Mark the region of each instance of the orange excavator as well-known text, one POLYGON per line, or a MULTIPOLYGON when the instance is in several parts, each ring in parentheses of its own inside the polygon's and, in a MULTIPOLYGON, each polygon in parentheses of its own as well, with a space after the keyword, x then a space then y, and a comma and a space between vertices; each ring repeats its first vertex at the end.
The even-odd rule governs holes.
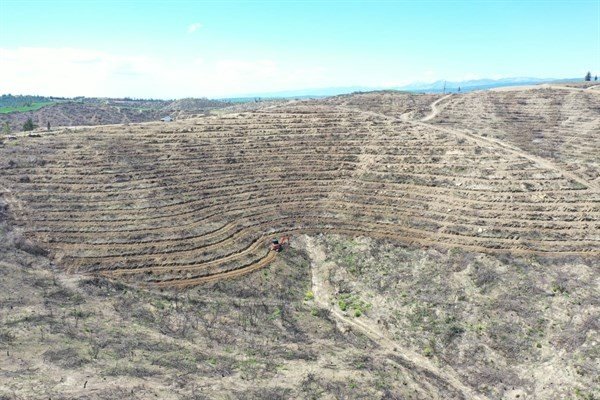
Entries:
POLYGON ((289 244, 289 236, 283 236, 279 239, 273 239, 271 243, 271 248, 270 246, 271 251, 280 252, 283 250, 284 245, 289 244))

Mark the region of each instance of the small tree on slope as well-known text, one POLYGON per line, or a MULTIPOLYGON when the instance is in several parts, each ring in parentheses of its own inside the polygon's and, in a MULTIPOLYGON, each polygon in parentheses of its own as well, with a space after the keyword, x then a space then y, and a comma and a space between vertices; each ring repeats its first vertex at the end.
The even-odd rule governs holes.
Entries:
POLYGON ((23 125, 23 131, 32 131, 35 127, 31 118, 28 118, 26 122, 23 125))

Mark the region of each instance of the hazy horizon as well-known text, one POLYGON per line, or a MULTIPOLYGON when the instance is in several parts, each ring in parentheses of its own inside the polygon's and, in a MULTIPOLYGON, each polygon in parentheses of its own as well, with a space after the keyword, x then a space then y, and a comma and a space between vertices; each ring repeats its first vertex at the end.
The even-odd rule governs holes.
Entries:
POLYGON ((584 75, 589 69, 593 74, 600 73, 600 1, 505 1, 293 2, 159 2, 147 4, 135 1, 118 2, 20 1, 3 0, 0 4, 0 72, 5 79, 0 84, 0 93, 31 94, 58 96, 161 98, 210 97, 214 98, 319 88, 348 87, 394 87, 416 82, 443 80, 495 79, 520 76, 542 78, 571 78, 584 75))

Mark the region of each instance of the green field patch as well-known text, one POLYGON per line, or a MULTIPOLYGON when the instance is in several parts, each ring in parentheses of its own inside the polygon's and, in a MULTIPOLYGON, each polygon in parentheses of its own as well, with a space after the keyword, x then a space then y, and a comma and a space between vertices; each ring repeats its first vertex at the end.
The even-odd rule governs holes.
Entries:
POLYGON ((47 106, 55 104, 55 102, 35 102, 26 105, 14 106, 0 107, 0 114, 6 114, 16 112, 20 112, 35 111, 47 106))

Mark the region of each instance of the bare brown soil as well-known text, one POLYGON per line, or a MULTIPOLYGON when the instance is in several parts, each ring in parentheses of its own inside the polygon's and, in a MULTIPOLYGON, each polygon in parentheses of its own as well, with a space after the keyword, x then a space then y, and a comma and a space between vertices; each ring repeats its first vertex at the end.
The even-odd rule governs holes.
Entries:
MULTIPOLYGON (((598 256, 599 193, 587 179, 502 144, 454 129, 443 113, 461 117, 461 107, 498 103, 497 107, 518 106, 520 100, 486 92, 447 99, 436 121, 452 129, 385 116, 381 112, 404 114, 412 108, 418 112, 430 98, 402 102, 389 100, 395 95, 381 94, 391 109, 371 107, 376 95, 363 95, 366 111, 351 108, 351 100, 340 105, 295 103, 246 113, 196 119, 171 125, 147 124, 128 127, 99 127, 72 134, 67 132, 8 144, 2 150, 2 186, 11 189, 11 202, 21 211, 18 216, 31 239, 42 244, 62 267, 74 272, 114 277, 152 286, 186 286, 259 268, 274 259, 266 244, 273 235, 307 232, 325 232, 388 238, 417 245, 457 247, 476 252, 598 256)), ((567 92, 564 97, 587 106, 570 130, 583 163, 592 156, 595 138, 590 127, 585 134, 575 128, 600 124, 592 100, 598 96, 567 92)), ((533 101, 559 94, 539 90, 516 95, 533 101)), ((553 126, 557 124, 554 114, 536 109, 553 126)))
POLYGON ((439 94, 429 94, 415 95, 402 92, 392 91, 377 91, 375 92, 356 93, 354 94, 337 96, 320 100, 316 103, 321 103, 357 109, 364 111, 372 112, 398 118, 405 116, 411 119, 418 119, 430 112, 432 103, 444 97, 439 94))

